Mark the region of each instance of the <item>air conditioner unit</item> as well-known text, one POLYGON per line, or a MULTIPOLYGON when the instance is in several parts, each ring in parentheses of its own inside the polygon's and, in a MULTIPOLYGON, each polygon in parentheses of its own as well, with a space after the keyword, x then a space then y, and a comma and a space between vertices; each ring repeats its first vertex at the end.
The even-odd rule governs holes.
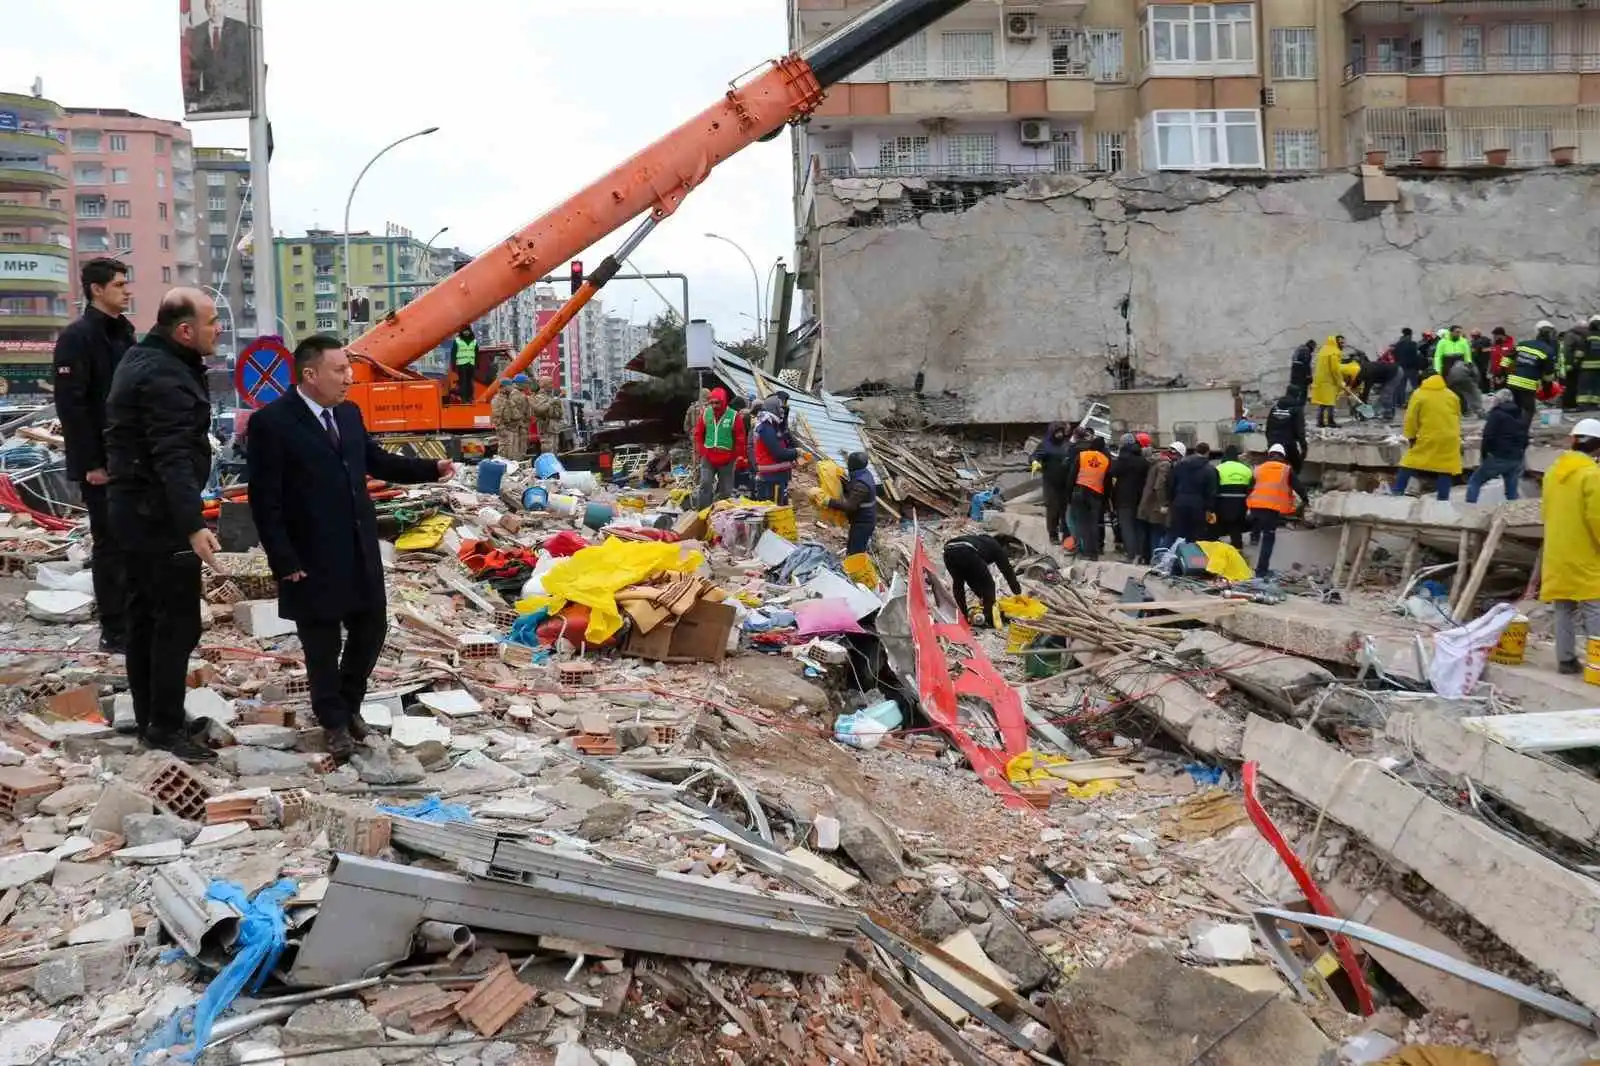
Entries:
POLYGON ((1052 134, 1050 122, 1043 120, 1031 119, 1020 122, 1020 142, 1026 146, 1037 146, 1051 144, 1052 134))
POLYGON ((1036 13, 1014 13, 1006 15, 1006 28, 1008 39, 1022 41, 1028 41, 1036 39, 1038 26, 1038 17, 1036 13))

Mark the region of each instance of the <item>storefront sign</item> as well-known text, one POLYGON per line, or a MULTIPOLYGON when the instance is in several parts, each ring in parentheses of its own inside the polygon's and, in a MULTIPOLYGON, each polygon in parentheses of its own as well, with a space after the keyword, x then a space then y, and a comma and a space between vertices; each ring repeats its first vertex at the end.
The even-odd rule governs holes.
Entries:
POLYGON ((69 263, 67 258, 53 255, 29 254, 0 254, 0 281, 41 281, 65 284, 69 279, 69 263))

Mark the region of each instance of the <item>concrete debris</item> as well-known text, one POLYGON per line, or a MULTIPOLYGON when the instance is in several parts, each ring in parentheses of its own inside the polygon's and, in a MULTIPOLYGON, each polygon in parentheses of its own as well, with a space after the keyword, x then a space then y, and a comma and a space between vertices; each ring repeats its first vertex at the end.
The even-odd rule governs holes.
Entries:
POLYGON ((174 839, 188 845, 204 828, 198 823, 186 821, 169 814, 145 814, 128 814, 121 823, 122 834, 128 847, 140 847, 174 839))

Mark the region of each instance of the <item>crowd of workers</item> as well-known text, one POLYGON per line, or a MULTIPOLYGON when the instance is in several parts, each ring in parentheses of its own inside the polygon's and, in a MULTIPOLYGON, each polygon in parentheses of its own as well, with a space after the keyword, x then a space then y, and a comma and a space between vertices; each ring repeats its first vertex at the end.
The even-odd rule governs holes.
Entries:
POLYGON ((496 435, 497 454, 503 458, 521 460, 532 454, 557 451, 564 424, 564 406, 551 379, 543 377, 535 381, 520 373, 510 378, 501 380, 497 391, 491 402, 492 425, 496 435))
POLYGON ((718 387, 703 390, 685 413, 684 427, 694 450, 695 505, 703 508, 739 492, 751 498, 787 506, 789 499, 789 487, 794 468, 810 460, 810 455, 796 444, 790 425, 790 394, 779 390, 752 407, 753 398, 730 397, 726 389, 718 387))

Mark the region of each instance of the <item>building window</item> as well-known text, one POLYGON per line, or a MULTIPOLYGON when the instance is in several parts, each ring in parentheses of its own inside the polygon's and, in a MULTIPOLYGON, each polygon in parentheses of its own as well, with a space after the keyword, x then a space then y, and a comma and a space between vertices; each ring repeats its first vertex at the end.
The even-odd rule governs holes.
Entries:
POLYGON ((129 183, 129 172, 127 168, 113 168, 111 171, 111 182, 114 184, 125 184, 129 183))
POLYGON ((1403 73, 1408 66, 1409 46, 1406 37, 1380 37, 1377 41, 1377 73, 1403 73))
POLYGON ((135 269, 133 264, 126 264, 127 268, 126 273, 126 280, 128 283, 132 283, 136 280, 135 275, 135 269))
POLYGON ((305 290, 305 286, 303 282, 298 282, 293 284, 293 292, 296 294, 303 294, 305 290))
POLYGON ((208 210, 215 211, 225 212, 227 207, 227 200, 225 195, 213 195, 208 197, 208 210))
POLYGON ((166 175, 165 171, 159 169, 155 171, 156 185, 158 189, 164 189, 166 186, 166 175))
POLYGON ((81 219, 100 219, 105 217, 106 200, 96 197, 82 197, 77 200, 76 207, 77 217, 81 219))
POLYGON ((173 279, 173 274, 171 266, 164 266, 161 268, 162 274, 162 279, 163 283, 171 283, 173 279))
POLYGON ((304 301, 295 301, 294 306, 294 310, 297 312, 304 312, 306 306, 304 301))
POLYGON ((105 176, 104 169, 98 164, 80 164, 74 168, 74 180, 81 184, 104 184, 105 176))
MULTIPOLYGON (((125 312, 129 316, 136 314, 136 298, 131 293, 128 297, 125 312)), ((131 271, 130 273, 130 281, 131 279, 131 271)))
POLYGON ((1275 130, 1273 134, 1273 169, 1278 170, 1315 170, 1320 168, 1320 151, 1318 131, 1314 129, 1291 129, 1287 130, 1275 130))
POLYGON ((224 187, 226 183, 226 177, 224 173, 217 171, 208 171, 206 177, 206 183, 208 187, 215 188, 224 187))
POLYGON ((1459 69, 1463 72, 1477 73, 1484 71, 1483 30, 1482 25, 1461 25, 1460 30, 1460 50, 1459 69))
POLYGON ((997 136, 992 133, 951 134, 947 140, 947 162, 952 170, 975 172, 993 172, 997 157, 997 136))
POLYGON ((1100 171, 1115 172, 1125 169, 1126 160, 1124 146, 1124 135, 1119 132, 1096 132, 1096 166, 1100 171))
POLYGON ((1078 130, 1060 130, 1052 132, 1052 160, 1054 170, 1060 174, 1078 169, 1081 163, 1078 130))
POLYGON ((993 76, 996 72, 995 59, 994 34, 990 32, 948 32, 942 34, 943 74, 945 78, 969 78, 993 76))
POLYGON ((168 147, 168 142, 166 136, 156 135, 154 138, 154 150, 156 155, 163 155, 167 153, 168 147))
POLYGON ((1163 169, 1260 168, 1262 163, 1260 112, 1250 110, 1160 110, 1153 113, 1157 168, 1163 169))
POLYGON ((6 231, 0 233, 0 242, 9 243, 22 243, 24 235, 21 231, 6 231))
POLYGON ((1294 27, 1290 28, 1276 28, 1271 31, 1271 70, 1273 80, 1314 80, 1317 74, 1315 29, 1311 27, 1294 27))
POLYGON ((98 152, 101 148, 101 135, 100 131, 77 130, 72 133, 71 140, 71 147, 73 152, 98 152))
POLYGON ((170 250, 170 239, 168 235, 162 234, 159 238, 159 246, 162 251, 170 250))
POLYGON ((1507 69, 1516 72, 1534 72, 1551 70, 1553 65, 1552 38, 1552 25, 1524 23, 1506 26, 1506 50, 1508 58, 1507 69))
POLYGON ((300 257, 303 253, 303 246, 293 246, 291 254, 295 257, 300 257))
POLYGON ((373 304, 373 310, 380 312, 386 310, 386 303, 382 300, 376 300, 373 304))
POLYGON ((877 79, 883 81, 921 80, 928 77, 926 31, 916 34, 880 58, 875 66, 877 79))
POLYGON ((119 232, 115 234, 115 245, 118 251, 126 251, 133 249, 133 239, 131 233, 119 232))
POLYGON ((298 276, 303 275, 304 267, 304 263, 296 263, 292 265, 292 274, 298 276))
POLYGON ((305 320, 296 320, 295 327, 297 331, 304 331, 307 327, 305 320))
POLYGON ((849 140, 824 142, 821 151, 821 166, 824 174, 848 174, 852 168, 852 145, 849 140))
POLYGON ((930 139, 926 136, 889 136, 881 139, 879 149, 879 167, 886 169, 925 168, 929 162, 930 139))
POLYGON ((1123 32, 1116 29, 1095 29, 1081 30, 1064 27, 1052 27, 1050 31, 1052 76, 1086 76, 1097 82, 1121 82, 1124 78, 1123 32))
POLYGON ((119 200, 112 203, 112 217, 124 219, 131 218, 131 201, 119 200))
POLYGON ((331 298, 326 299, 318 299, 316 302, 316 310, 319 312, 333 312, 335 309, 335 301, 331 298))
POLYGON ((168 205, 164 202, 158 203, 158 219, 163 221, 168 219, 168 205))
POLYGON ((127 139, 125 135, 118 135, 114 134, 109 136, 109 151, 115 153, 124 153, 128 150, 127 139))
POLYGON ((316 320, 318 330, 327 331, 336 328, 336 321, 334 317, 330 316, 318 317, 316 320))
POLYGON ((1249 4, 1196 4, 1192 5, 1154 5, 1147 9, 1148 43, 1149 54, 1155 64, 1226 64, 1254 62, 1254 21, 1253 6, 1249 4))

